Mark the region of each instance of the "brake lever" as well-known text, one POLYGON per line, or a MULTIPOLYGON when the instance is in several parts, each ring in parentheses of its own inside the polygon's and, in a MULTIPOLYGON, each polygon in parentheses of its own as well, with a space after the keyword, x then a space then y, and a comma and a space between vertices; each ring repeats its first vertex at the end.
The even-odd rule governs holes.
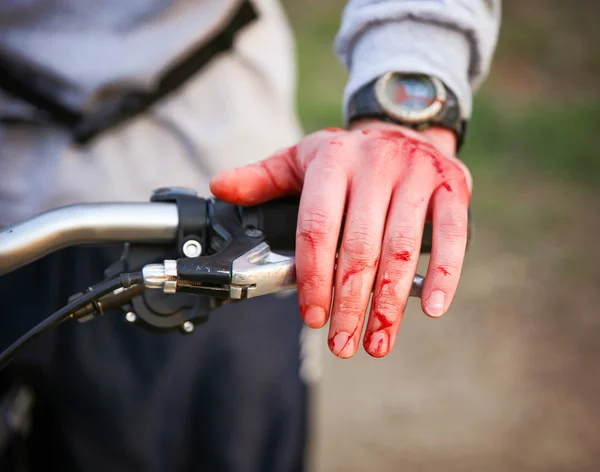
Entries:
MULTIPOLYGON (((262 243, 235 260, 232 265, 232 282, 230 286, 230 294, 232 299, 241 299, 244 294, 249 298, 285 291, 296 288, 296 278, 295 257, 288 257, 272 252, 267 243, 262 243)), ((410 293, 411 297, 421 297, 424 278, 417 274, 414 278, 410 293)))
MULTIPOLYGON (((155 289, 161 289, 168 294, 173 294, 181 291, 218 298, 234 300, 241 300, 296 289, 296 268, 294 256, 286 256, 272 252, 268 244, 264 240, 251 249, 227 263, 231 268, 228 275, 229 283, 216 284, 211 281, 203 282, 202 277, 189 278, 179 272, 178 267, 189 267, 195 265, 198 272, 208 274, 220 272, 220 267, 212 267, 209 261, 196 262, 191 259, 166 260, 161 264, 150 264, 145 266, 142 271, 146 288, 155 289)), ((424 280, 421 275, 416 275, 409 295, 416 298, 421 296, 424 280)), ((221 255, 220 262, 224 261, 221 255)), ((188 268, 188 274, 192 273, 188 268)))

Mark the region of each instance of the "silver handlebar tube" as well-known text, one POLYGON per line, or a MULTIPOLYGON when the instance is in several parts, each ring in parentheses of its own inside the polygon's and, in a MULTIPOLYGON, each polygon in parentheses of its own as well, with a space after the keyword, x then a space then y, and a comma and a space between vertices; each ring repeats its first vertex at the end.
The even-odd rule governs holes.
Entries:
POLYGON ((5 228, 0 231, 0 275, 13 271, 59 249, 74 245, 121 242, 135 242, 158 243, 175 241, 178 224, 178 211, 175 203, 141 203, 96 203, 72 205, 45 212, 20 223, 5 228))

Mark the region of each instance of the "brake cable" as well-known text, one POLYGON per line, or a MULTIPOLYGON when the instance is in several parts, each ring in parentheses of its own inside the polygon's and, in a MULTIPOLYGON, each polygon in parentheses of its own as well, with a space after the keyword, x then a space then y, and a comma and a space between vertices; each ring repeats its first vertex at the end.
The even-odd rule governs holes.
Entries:
MULTIPOLYGON (((125 321, 155 332, 181 331, 183 335, 193 333, 195 326, 206 322, 212 312, 224 304, 296 288, 295 251, 295 236, 299 205, 299 198, 284 198, 249 207, 240 207, 215 199, 201 199, 192 190, 179 188, 164 188, 154 191, 150 203, 83 204, 50 211, 0 231, 0 275, 32 262, 53 251, 73 245, 113 242, 125 242, 121 257, 105 270, 104 281, 69 298, 68 304, 21 336, 0 354, 0 370, 6 365, 20 348, 69 319, 85 322, 114 309, 125 313, 125 321), (272 251, 283 251, 292 255, 278 254, 272 251)), ((432 226, 426 221, 420 253, 430 253, 432 246, 432 226)), ((410 296, 420 297, 424 279, 416 274, 410 296)), ((469 214, 469 241, 471 234, 471 223, 469 214)))
POLYGON ((103 296, 109 293, 114 292, 120 289, 125 289, 143 283, 143 276, 141 272, 136 273, 128 273, 112 279, 103 281, 92 287, 84 294, 76 298, 41 322, 19 338, 14 342, 0 354, 0 369, 2 369, 12 358, 17 351, 39 337, 48 330, 55 328, 65 321, 73 317, 75 313, 87 305, 95 302, 103 296))

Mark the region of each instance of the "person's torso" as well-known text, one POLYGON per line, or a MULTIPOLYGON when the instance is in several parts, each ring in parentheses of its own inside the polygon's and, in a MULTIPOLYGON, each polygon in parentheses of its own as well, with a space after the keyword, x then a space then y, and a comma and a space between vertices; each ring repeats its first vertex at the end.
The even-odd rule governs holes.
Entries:
POLYGON ((0 54, 25 62, 45 74, 51 74, 64 84, 65 89, 60 91, 62 99, 75 106, 88 104, 102 87, 128 87, 151 88, 156 77, 189 49, 200 44, 216 32, 239 5, 242 0, 108 0, 100 2, 89 0, 9 0, 0 4, 0 54))
MULTIPOLYGON (((208 181, 214 173, 226 168, 244 165, 262 158, 281 147, 294 144, 302 134, 295 115, 295 68, 291 33, 281 8, 275 0, 252 0, 259 18, 238 32, 232 49, 216 57, 203 69, 146 113, 103 135, 84 147, 72 146, 67 130, 50 123, 0 123, 0 226, 12 223, 57 206, 86 201, 147 200, 154 188, 170 185, 192 186, 202 195, 209 196, 208 181)), ((240 5, 240 1, 208 0, 185 1, 181 0, 110 2, 63 0, 13 2, 0 7, 0 42, 3 52, 9 49, 31 64, 41 64, 66 83, 76 84, 79 91, 87 91, 86 101, 115 84, 152 84, 153 80, 182 53, 207 40, 240 5)), ((7 101, 0 93, 0 121, 7 101)), ((11 97, 7 99, 14 106, 18 101, 11 97)))
MULTIPOLYGON (((275 0, 256 0, 260 19, 240 33, 232 51, 215 58, 208 67, 146 113, 81 148, 71 145, 67 131, 51 123, 0 123, 0 227, 63 204, 91 201, 148 199, 153 188, 177 184, 192 187, 208 197, 208 178, 220 169, 248 164, 298 140, 301 134, 295 115, 295 73, 291 35, 275 0)), ((229 379, 248 371, 247 363, 262 365, 264 359, 272 359, 282 374, 298 379, 297 343, 300 329, 295 300, 270 297, 282 312, 273 312, 273 321, 265 321, 266 311, 259 308, 253 313, 230 314, 257 330, 256 335, 242 326, 232 331, 227 320, 216 315, 212 327, 183 341, 177 336, 151 337, 136 331, 125 332, 120 319, 104 319, 94 326, 65 325, 57 342, 57 383, 60 387, 62 435, 68 450, 89 457, 106 446, 99 441, 114 443, 111 451, 133 470, 184 470, 173 462, 185 463, 202 449, 202 431, 212 441, 234 424, 249 425, 249 437, 262 438, 253 428, 285 423, 280 417, 240 420, 250 412, 240 395, 249 391, 228 388, 229 379), (274 340, 283 345, 272 349, 279 355, 261 354, 258 346, 273 346, 274 340), (208 419, 204 403, 215 410, 208 419), (272 334, 260 327, 262 322, 274 330, 272 334), (283 348, 295 355, 282 357, 283 348), (213 397, 230 395, 217 403, 213 397), (219 366, 219 359, 225 359, 226 369, 219 366), (199 348, 207 351, 200 359, 199 348)), ((38 63, 85 92, 95 91, 105 84, 136 80, 138 84, 152 84, 152 78, 179 54, 203 39, 217 20, 236 3, 223 0, 161 1, 22 0, 0 5, 0 43, 28 61, 38 63)), ((249 385, 258 402, 276 393, 266 388, 274 381, 253 377, 249 385)), ((65 283, 66 276, 87 260, 77 257, 60 267, 63 276, 51 277, 53 285, 65 283)), ((237 444, 236 435, 228 434, 232 444, 217 451, 225 462, 241 459, 229 454, 237 444)), ((40 292, 31 298, 40 302, 31 309, 46 311, 47 301, 40 292)), ((89 284, 101 277, 102 264, 91 271, 89 284)), ((107 449, 97 465, 116 462, 107 449)), ((48 288, 48 298, 56 293, 48 288)), ((14 313, 25 308, 19 304, 14 313)))

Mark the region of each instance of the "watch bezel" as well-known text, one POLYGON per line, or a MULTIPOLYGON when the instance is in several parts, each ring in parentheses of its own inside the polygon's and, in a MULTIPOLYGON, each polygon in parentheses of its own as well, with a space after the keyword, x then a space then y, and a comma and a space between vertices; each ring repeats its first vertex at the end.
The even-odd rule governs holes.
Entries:
POLYGON ((380 107, 391 117, 404 122, 416 124, 426 122, 439 114, 443 107, 447 99, 446 89, 440 79, 430 76, 422 74, 415 74, 392 72, 388 72, 382 76, 376 81, 374 89, 376 99, 380 107), (411 77, 415 77, 429 81, 433 85, 436 96, 432 104, 421 110, 408 110, 393 102, 387 95, 386 91, 390 81, 398 75, 404 78, 411 77))

